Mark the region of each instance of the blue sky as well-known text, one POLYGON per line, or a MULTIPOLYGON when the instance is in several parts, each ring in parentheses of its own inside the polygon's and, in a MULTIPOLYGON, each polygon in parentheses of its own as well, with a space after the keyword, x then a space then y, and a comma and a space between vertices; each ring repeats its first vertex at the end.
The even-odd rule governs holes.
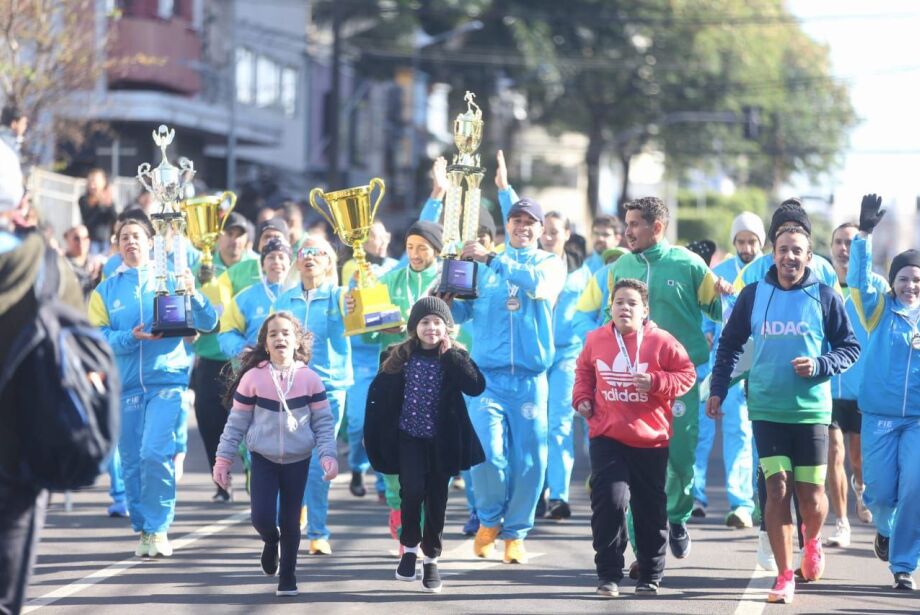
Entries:
POLYGON ((913 0, 797 0, 788 0, 787 5, 792 13, 801 19, 803 29, 814 39, 830 46, 834 75, 850 83, 852 101, 862 121, 853 131, 844 167, 819 185, 800 183, 795 186, 803 193, 835 195, 834 222, 858 213, 859 198, 866 192, 876 192, 883 195, 902 220, 912 227, 915 198, 920 194, 920 69, 920 2, 913 0))

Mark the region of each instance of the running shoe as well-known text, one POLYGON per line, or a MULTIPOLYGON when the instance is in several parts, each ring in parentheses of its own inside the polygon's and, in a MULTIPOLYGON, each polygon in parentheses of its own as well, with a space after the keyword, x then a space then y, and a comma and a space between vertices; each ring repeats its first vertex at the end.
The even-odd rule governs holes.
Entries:
POLYGON ((863 523, 869 524, 873 522, 873 515, 864 502, 865 484, 858 486, 854 475, 851 475, 850 482, 857 498, 856 503, 857 518, 863 523))
POLYGON ((601 581, 598 586, 595 593, 599 596, 606 598, 614 598, 619 596, 619 589, 617 583, 613 581, 601 581))
POLYGON ((141 532, 138 545, 135 551, 135 555, 139 557, 148 557, 150 554, 150 547, 151 535, 145 532, 141 532))
POLYGON ((308 553, 311 555, 331 555, 332 551, 330 543, 325 539, 316 539, 310 540, 308 553))
POLYGON ((669 535, 668 540, 671 552, 674 557, 678 559, 682 559, 688 557, 691 549, 691 540, 685 524, 680 523, 678 524, 670 524, 669 535))
POLYGON ((353 471, 351 480, 349 486, 349 490, 352 495, 356 497, 364 497, 366 494, 366 489, 363 483, 363 474, 359 471, 353 471))
POLYGON ((451 485, 454 490, 465 490, 466 486, 465 479, 461 475, 457 475, 451 480, 451 485))
POLYGON ((640 580, 635 587, 635 594, 638 596, 657 596, 659 589, 659 582, 655 581, 644 581, 640 580))
POLYGON ((727 527, 731 527, 737 529, 747 529, 753 527, 753 520, 750 512, 748 509, 741 507, 737 507, 729 512, 725 519, 725 523, 727 527))
POLYGON ((290 597, 298 595, 298 590, 296 582, 296 577, 292 574, 288 575, 281 575, 275 595, 281 597, 290 597))
POLYGON ((150 539, 149 554, 150 557, 155 557, 160 556, 165 557, 169 557, 173 555, 173 549, 169 542, 166 532, 159 532, 152 535, 150 539))
POLYGON ((777 576, 774 584, 768 595, 767 601, 770 603, 776 603, 791 604, 793 600, 795 588, 795 580, 792 570, 788 570, 777 576))
POLYGON ((479 557, 486 558, 490 556, 494 549, 494 543, 500 532, 500 527, 488 527, 481 525, 475 536, 473 547, 474 554, 479 557))
POLYGON ((260 560, 261 569, 266 576, 273 576, 278 572, 280 554, 279 553, 279 542, 264 542, 260 560))
POLYGON ((701 519, 706 517, 706 505, 699 501, 695 499, 691 513, 691 517, 694 518, 701 519))
POLYGON ((439 593, 442 589, 442 581, 439 572, 437 562, 431 562, 429 563, 423 563, 423 570, 422 583, 423 591, 433 593, 439 593))
POLYGON ((874 551, 879 560, 887 562, 889 559, 889 548, 890 538, 877 533, 873 545, 874 551))
POLYGON ((464 525, 462 531, 464 535, 469 536, 474 536, 477 532, 479 528, 480 522, 477 513, 474 511, 472 511, 467 521, 464 525))
POLYGON ((777 566, 768 535, 767 531, 760 531, 758 535, 758 545, 756 557, 757 565, 764 570, 773 572, 777 571, 777 566))
POLYGON ((215 503, 229 503, 233 501, 233 497, 232 490, 226 490, 219 486, 217 486, 217 489, 214 495, 212 496, 211 501, 215 503))
POLYGON ((806 540, 801 564, 802 576, 807 581, 816 581, 820 579, 823 574, 825 567, 825 558, 819 534, 817 538, 806 540))
POLYGON ((899 572, 894 574, 894 579, 893 590, 911 591, 915 590, 915 583, 909 572, 899 572))
POLYGON ((848 520, 845 518, 838 518, 835 524, 835 529, 833 534, 827 539, 827 543, 829 546, 842 547, 848 547, 851 542, 851 529, 848 520))
POLYGON ((503 560, 504 564, 526 564, 528 561, 528 556, 522 539, 515 539, 513 540, 505 540, 505 548, 503 560))
POLYGON ((550 500, 547 512, 546 517, 553 520, 563 520, 571 518, 571 510, 569 504, 563 500, 550 500))
POLYGON ((413 581, 416 579, 417 557, 417 552, 404 552, 401 557, 395 573, 395 579, 403 581, 413 581))

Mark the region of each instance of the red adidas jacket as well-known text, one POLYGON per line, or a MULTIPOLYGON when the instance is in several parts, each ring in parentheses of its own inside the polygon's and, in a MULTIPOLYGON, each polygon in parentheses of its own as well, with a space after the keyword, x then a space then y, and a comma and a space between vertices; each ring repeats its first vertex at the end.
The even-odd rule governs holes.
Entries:
MULTIPOLYGON (((590 437, 607 437, 636 448, 657 448, 667 446, 672 432, 672 407, 676 398, 688 392, 696 381, 696 371, 685 349, 672 335, 650 321, 644 325, 643 341, 640 351, 638 371, 652 375, 651 390, 640 394, 632 383, 632 376, 627 369, 627 362, 620 352, 611 322, 589 333, 584 347, 576 363, 576 376, 573 394, 573 408, 585 400, 593 402, 594 414, 588 421, 590 437)), ((633 333, 623 337, 631 361, 635 359, 637 334, 633 333)), ((699 408, 685 408, 686 412, 698 412, 699 408)))

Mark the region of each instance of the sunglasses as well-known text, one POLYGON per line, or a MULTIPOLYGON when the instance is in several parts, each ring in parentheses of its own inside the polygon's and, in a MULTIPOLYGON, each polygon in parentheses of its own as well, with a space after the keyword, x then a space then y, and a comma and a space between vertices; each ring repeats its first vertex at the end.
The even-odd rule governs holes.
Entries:
POLYGON ((327 253, 322 248, 314 247, 302 247, 298 253, 299 257, 304 258, 308 256, 317 256, 327 253))

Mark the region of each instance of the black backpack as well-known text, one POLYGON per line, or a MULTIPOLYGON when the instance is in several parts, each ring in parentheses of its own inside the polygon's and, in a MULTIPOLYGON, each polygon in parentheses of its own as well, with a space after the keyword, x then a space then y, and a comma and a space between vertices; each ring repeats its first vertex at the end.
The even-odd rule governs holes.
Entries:
POLYGON ((57 491, 92 486, 117 441, 118 434, 120 382, 112 350, 99 331, 91 325, 83 314, 62 302, 58 297, 61 280, 58 254, 47 248, 35 285, 38 309, 34 319, 17 336, 7 356, 0 378, 0 392, 6 387, 16 387, 18 394, 3 398, 20 400, 16 414, 21 454, 19 466, 13 479, 57 491))

